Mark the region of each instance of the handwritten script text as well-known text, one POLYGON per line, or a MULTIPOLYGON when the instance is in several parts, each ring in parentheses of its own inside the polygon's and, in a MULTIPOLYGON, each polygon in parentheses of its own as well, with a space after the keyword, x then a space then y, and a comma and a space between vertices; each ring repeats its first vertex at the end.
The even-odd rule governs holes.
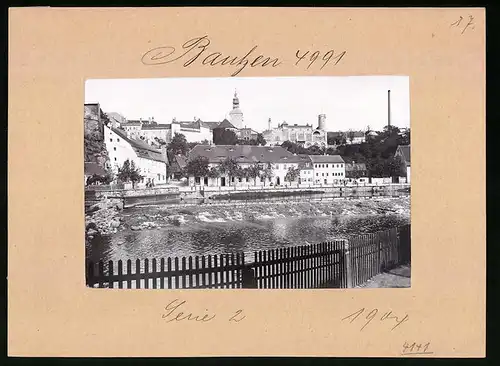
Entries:
MULTIPOLYGON (((267 56, 258 51, 258 45, 253 46, 246 53, 239 55, 228 55, 218 51, 214 51, 211 47, 211 41, 208 35, 193 38, 185 42, 180 49, 170 46, 161 46, 150 49, 142 55, 141 62, 145 65, 163 65, 181 61, 183 67, 189 67, 197 62, 202 65, 211 67, 220 66, 232 67, 234 70, 230 76, 235 76, 242 72, 245 68, 266 67, 275 68, 283 64, 284 61, 278 57, 267 56)), ((324 52, 317 50, 312 52, 297 50, 294 55, 297 59, 293 66, 299 66, 306 62, 309 62, 308 69, 320 58, 323 62, 322 69, 329 63, 336 65, 342 60, 347 51, 337 53, 332 49, 324 52)))
MULTIPOLYGON (((204 323, 211 322, 216 318, 217 314, 210 312, 206 308, 204 312, 196 313, 184 310, 186 305, 186 301, 182 301, 177 298, 164 307, 164 312, 161 317, 168 323, 172 322, 189 321, 204 323)), ((224 319, 230 322, 239 322, 246 318, 244 314, 242 308, 227 315, 224 319)))
POLYGON ((380 314, 378 309, 373 309, 367 313, 367 311, 364 307, 355 312, 343 318, 342 317, 342 321, 349 321, 349 323, 353 323, 355 321, 359 318, 361 323, 363 324, 359 331, 361 331, 371 323, 376 317, 378 321, 385 322, 389 322, 394 325, 391 329, 391 331, 395 329, 405 322, 409 320, 409 316, 407 314, 403 317, 397 316, 392 313, 392 311, 386 311, 382 316, 378 317, 380 314))

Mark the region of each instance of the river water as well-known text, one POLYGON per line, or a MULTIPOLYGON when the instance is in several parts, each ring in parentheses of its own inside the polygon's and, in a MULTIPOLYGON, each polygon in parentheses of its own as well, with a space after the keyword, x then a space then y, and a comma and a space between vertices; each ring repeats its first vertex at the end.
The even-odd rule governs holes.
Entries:
MULTIPOLYGON (((218 211, 206 212, 206 208, 191 211, 178 209, 173 212, 186 212, 182 225, 167 224, 154 229, 135 231, 128 228, 109 236, 97 236, 87 243, 86 248, 87 259, 95 262, 99 261, 153 258, 245 252, 247 259, 253 257, 253 251, 308 244, 343 238, 360 233, 373 232, 409 223, 409 198, 399 198, 398 201, 385 201, 378 203, 372 199, 359 202, 349 202, 338 207, 331 203, 323 207, 316 205, 309 207, 285 205, 259 208, 262 212, 252 211, 251 207, 234 209, 222 208, 218 211), (388 210, 386 207, 400 207, 399 212, 380 213, 380 209, 388 210), (207 220, 211 213, 215 219, 207 220)), ((130 208, 124 214, 125 227, 134 222, 139 217, 157 217, 153 221, 164 222, 173 209, 162 207, 130 208)))

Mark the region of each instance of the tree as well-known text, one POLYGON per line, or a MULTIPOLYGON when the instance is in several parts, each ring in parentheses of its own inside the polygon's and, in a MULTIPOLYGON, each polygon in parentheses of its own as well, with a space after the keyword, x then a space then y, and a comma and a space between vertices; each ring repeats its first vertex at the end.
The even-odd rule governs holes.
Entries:
POLYGON ((189 147, 186 139, 184 135, 179 133, 175 133, 169 145, 168 146, 167 150, 171 150, 174 155, 181 154, 185 156, 186 156, 189 150, 189 147))
POLYGON ((237 173, 239 166, 237 162, 233 158, 229 157, 228 157, 220 163, 219 167, 219 171, 221 175, 227 175, 229 179, 229 184, 227 185, 230 185, 232 179, 237 173))
POLYGON ((261 133, 258 133, 257 136, 256 140, 256 144, 261 146, 265 146, 267 142, 261 133))
POLYGON ((216 167, 212 167, 208 170, 207 175, 210 178, 219 178, 220 176, 220 172, 218 168, 216 167))
POLYGON ((254 180, 254 186, 256 185, 257 177, 259 177, 263 168, 261 164, 257 162, 247 168, 248 170, 248 176, 254 180))
POLYGON ((290 182, 290 183, 296 181, 298 178, 300 174, 300 170, 298 168, 290 167, 287 172, 284 178, 286 182, 287 181, 290 182))
POLYGON ((349 131, 347 137, 348 135, 348 138, 351 143, 351 145, 354 139, 355 135, 354 131, 349 131))
POLYGON ((215 145, 234 145, 236 144, 238 140, 236 134, 232 131, 227 129, 221 128, 214 128, 213 131, 213 141, 215 145))
POLYGON ((264 187, 265 185, 266 180, 271 179, 273 178, 274 174, 271 163, 267 163, 267 164, 261 173, 261 177, 264 181, 264 187))
POLYGON ((208 175, 209 170, 208 166, 209 162, 207 157, 202 156, 198 156, 194 158, 189 160, 186 165, 185 169, 185 173, 189 178, 190 176, 197 177, 204 177, 208 175))
POLYGON ((140 169, 135 167, 135 162, 128 159, 123 163, 122 167, 118 168, 118 171, 117 178, 123 182, 132 182, 133 188, 135 188, 135 184, 139 181, 143 179, 143 177, 140 173, 140 169))

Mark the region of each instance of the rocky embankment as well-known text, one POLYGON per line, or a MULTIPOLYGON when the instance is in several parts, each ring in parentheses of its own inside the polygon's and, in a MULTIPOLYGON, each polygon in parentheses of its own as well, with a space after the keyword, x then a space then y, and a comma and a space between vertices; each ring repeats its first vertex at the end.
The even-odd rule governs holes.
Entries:
POLYGON ((86 211, 85 219, 86 225, 86 239, 91 239, 97 235, 109 235, 115 233, 120 229, 123 229, 122 223, 123 219, 120 214, 123 209, 123 203, 118 200, 105 199, 89 207, 86 211))

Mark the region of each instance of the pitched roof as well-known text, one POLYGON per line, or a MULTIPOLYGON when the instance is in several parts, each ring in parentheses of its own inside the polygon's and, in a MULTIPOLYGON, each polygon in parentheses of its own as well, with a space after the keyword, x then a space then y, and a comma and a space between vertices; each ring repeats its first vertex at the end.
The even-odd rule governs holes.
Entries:
POLYGON ((215 128, 219 126, 220 122, 208 121, 210 122, 201 121, 201 124, 205 127, 207 127, 211 129, 215 128))
POLYGON ((237 128, 226 119, 225 119, 216 127, 219 128, 226 128, 235 129, 237 128))
POLYGON ((398 145, 397 151, 398 150, 402 153, 405 163, 410 164, 410 156, 411 150, 410 145, 398 145))
POLYGON ((344 161, 340 155, 309 155, 310 158, 313 163, 344 163, 344 161))
POLYGON ((141 130, 156 130, 169 129, 171 128, 171 124, 165 124, 147 125, 143 124, 141 127, 141 130))
POLYGON ((167 163, 166 162, 161 151, 161 150, 156 149, 144 142, 139 140, 129 138, 124 131, 116 128, 111 128, 111 130, 122 138, 130 144, 136 153, 138 157, 167 163))
POLYGON ((84 165, 84 174, 87 175, 95 175, 104 176, 106 175, 106 171, 100 166, 97 163, 93 162, 85 162, 84 165))
POLYGON ((367 170, 366 168, 366 164, 364 163, 346 163, 345 167, 346 171, 350 171, 354 170, 363 171, 367 170))
POLYGON ((120 124, 123 126, 140 126, 141 124, 141 122, 136 120, 128 120, 127 122, 120 124))
POLYGON ((189 153, 189 158, 194 158, 198 156, 208 157, 209 163, 218 163, 229 157, 234 159, 240 163, 252 163, 256 162, 267 163, 294 163, 301 162, 300 158, 294 155, 283 148, 278 146, 273 147, 244 145, 219 145, 215 146, 207 145, 196 145, 189 153))

